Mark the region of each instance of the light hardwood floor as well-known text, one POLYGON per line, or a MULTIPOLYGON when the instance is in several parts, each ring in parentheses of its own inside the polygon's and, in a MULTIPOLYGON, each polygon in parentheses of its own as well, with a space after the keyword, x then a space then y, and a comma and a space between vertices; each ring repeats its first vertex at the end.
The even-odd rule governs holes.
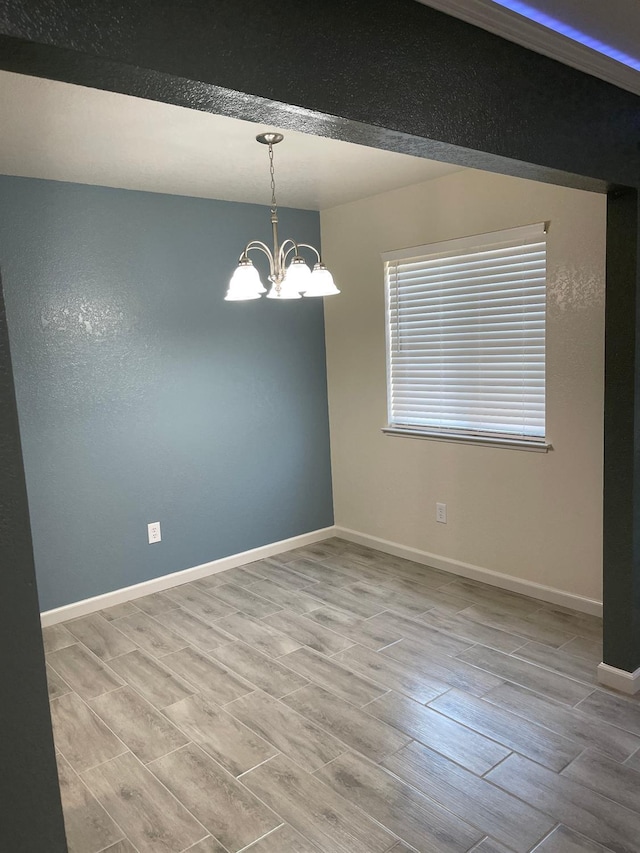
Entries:
POLYGON ((44 629, 53 722, 70 853, 367 853, 557 853, 640 852, 640 701, 599 688, 594 677, 601 655, 601 620, 334 539, 44 629))

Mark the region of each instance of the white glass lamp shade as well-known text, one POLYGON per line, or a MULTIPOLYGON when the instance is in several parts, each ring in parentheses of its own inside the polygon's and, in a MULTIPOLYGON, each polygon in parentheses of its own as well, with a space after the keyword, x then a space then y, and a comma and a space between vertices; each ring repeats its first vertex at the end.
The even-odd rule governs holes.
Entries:
POLYGON ((312 273, 308 266, 302 257, 296 256, 293 259, 285 274, 284 283, 286 287, 299 292, 303 292, 308 288, 312 273))
POLYGON ((316 263, 313 270, 306 290, 304 294, 305 297, 319 297, 332 295, 341 293, 334 283, 333 277, 326 267, 321 263, 316 263))
POLYGON ((227 301, 242 301, 256 299, 260 298, 261 294, 267 292, 262 283, 258 272, 249 258, 240 261, 239 265, 233 273, 225 299, 227 301))
POLYGON ((276 283, 273 283, 267 295, 267 298, 272 299, 297 299, 301 298, 300 292, 295 288, 288 285, 285 278, 280 284, 280 288, 278 291, 276 283))

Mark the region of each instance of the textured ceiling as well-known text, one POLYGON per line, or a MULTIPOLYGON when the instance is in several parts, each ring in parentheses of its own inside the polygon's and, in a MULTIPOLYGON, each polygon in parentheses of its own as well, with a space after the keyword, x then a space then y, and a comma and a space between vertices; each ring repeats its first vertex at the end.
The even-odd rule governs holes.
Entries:
MULTIPOLYGON (((165 193, 257 203, 269 203, 270 193, 267 149, 255 141, 255 134, 269 128, 262 125, 109 92, 0 71, 0 173, 165 193)), ((458 171, 460 167, 330 139, 289 131, 275 151, 278 200, 281 205, 309 209, 324 209, 458 171)))

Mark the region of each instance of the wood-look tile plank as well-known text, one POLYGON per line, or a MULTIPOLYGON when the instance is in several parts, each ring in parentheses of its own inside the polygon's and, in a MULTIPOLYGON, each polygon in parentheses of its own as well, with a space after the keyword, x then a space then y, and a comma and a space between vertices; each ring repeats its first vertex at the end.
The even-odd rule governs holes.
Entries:
POLYGON ((506 681, 510 681, 540 693, 545 696, 572 706, 588 696, 592 688, 573 680, 522 660, 482 646, 476 646, 462 653, 456 659, 473 665, 506 681))
POLYGON ((365 705, 384 693, 386 689, 357 674, 351 669, 308 648, 301 648, 281 658, 280 662, 301 675, 349 702, 357 706, 365 705))
POLYGON ((592 747, 608 755, 616 760, 623 761, 640 747, 640 737, 622 730, 597 718, 581 712, 579 708, 573 709, 526 689, 513 684, 504 684, 486 694, 485 700, 521 717, 531 721, 562 735, 583 749, 592 747))
POLYGON ((395 566, 388 566, 385 571, 386 577, 406 581, 421 587, 422 591, 435 591, 442 588, 450 583, 453 576, 451 574, 426 566, 406 561, 401 567, 395 566))
POLYGON ((149 703, 130 687, 126 686, 118 690, 105 694, 89 702, 90 706, 106 724, 129 748, 142 762, 147 763, 187 743, 188 739, 149 703))
POLYGON ((242 566, 243 571, 257 579, 263 579, 269 576, 269 574, 274 565, 279 566, 285 564, 285 558, 292 552, 287 552, 287 554, 280 554, 275 558, 266 558, 253 561, 242 566))
POLYGON ((150 766, 151 770, 173 794, 230 853, 243 849, 281 824, 280 818, 264 805, 232 776, 196 746, 191 744, 153 762, 150 766))
POLYGON ((102 660, 106 660, 134 650, 136 645, 115 627, 113 623, 103 618, 100 614, 95 613, 67 623, 67 627, 74 637, 90 650, 95 655, 102 660))
POLYGON ((273 756, 277 751, 265 740, 219 706, 200 695, 183 700, 164 710, 170 720, 184 732, 187 736, 234 776, 238 776, 273 756))
POLYGON ((563 770, 562 775, 567 777, 592 790, 636 812, 640 812, 640 773, 628 766, 614 761, 595 750, 589 749, 584 752, 563 770))
POLYGON ((540 601, 474 580, 458 577, 446 586, 441 588, 451 593, 467 598, 475 602, 485 602, 489 607, 498 608, 506 613, 510 613, 523 615, 535 613, 540 607, 540 601))
POLYGON ((340 651, 352 645, 347 639, 325 628, 302 616, 286 611, 282 611, 263 620, 264 623, 289 636, 301 645, 305 645, 321 653, 330 655, 340 651))
POLYGON ((123 839, 123 833, 102 807, 63 757, 58 756, 58 775, 68 849, 69 853, 97 853, 123 839))
POLYGON ((279 605, 263 598, 246 588, 229 583, 217 586, 211 590, 210 594, 233 609, 240 611, 256 618, 261 618, 276 613, 282 609, 279 605))
MULTIPOLYGON (((101 851, 101 853, 138 853, 131 843, 128 839, 124 839, 101 851)), ((224 851, 220 850, 218 851, 214 851, 214 853, 224 853, 224 851)), ((194 848, 190 848, 191 851, 194 848)))
POLYGON ((99 611, 100 615, 108 621, 112 621, 116 619, 131 615, 139 611, 134 602, 132 601, 127 601, 99 611))
POLYGON ((191 612, 180 607, 162 614, 158 621, 167 628, 183 638, 190 644, 202 650, 206 651, 217 648, 222 645, 233 642, 235 638, 225 633, 214 623, 206 622, 191 612))
POLYGON ((298 563, 291 563, 283 565, 274 560, 267 560, 268 566, 264 576, 273 582, 291 591, 302 591, 303 589, 314 585, 316 581, 313 575, 304 570, 305 567, 298 563))
POLYGON ((371 680, 387 688, 396 690, 424 703, 428 702, 450 689, 450 685, 422 673, 417 673, 413 667, 408 667, 401 663, 391 659, 362 646, 356 645, 336 655, 332 659, 341 663, 371 680))
POLYGON ((312 582, 331 585, 339 588, 354 582, 354 577, 346 571, 331 567, 322 563, 309 560, 298 560, 287 564, 289 568, 307 579, 307 585, 312 582))
POLYGON ((574 656, 587 661, 595 667, 603 660, 603 648, 601 640, 585 638, 577 636, 561 647, 563 651, 574 656))
POLYGON ((172 653, 187 646, 187 641, 164 626, 162 616, 157 620, 143 612, 116 620, 113 624, 138 646, 148 654, 159 657, 172 653))
POLYGON ((283 702, 337 738, 350 747, 375 761, 399 749, 411 739, 388 725, 316 685, 310 685, 283 698, 283 702))
POLYGON ((194 586, 209 591, 220 585, 231 583, 241 586, 246 586, 256 581, 256 575, 248 571, 243 567, 234 567, 236 568, 227 569, 208 576, 197 581, 193 582, 194 586))
POLYGON ((423 653, 430 652, 440 655, 455 656, 474 645, 474 641, 463 640, 433 629, 424 623, 415 619, 406 617, 396 613, 385 612, 368 620, 373 625, 385 628, 400 633, 404 640, 411 640, 418 644, 423 653))
POLYGON ((357 617, 331 607, 325 606, 305 615, 318 624, 343 636, 355 643, 363 645, 376 651, 402 639, 399 633, 371 623, 370 620, 357 617))
POLYGON ((419 641, 411 640, 403 640, 380 651, 379 655, 393 659, 407 666, 417 676, 428 678, 479 696, 502 683, 502 679, 467 663, 459 658, 448 657, 442 654, 434 654, 433 649, 425 648, 419 641))
POLYGON ((640 814, 635 813, 565 777, 554 773, 516 754, 512 755, 488 773, 485 778, 551 816, 559 822, 614 850, 621 851, 635 851, 640 837, 640 814))
POLYGON ((632 733, 640 736, 640 705, 624 698, 599 690, 595 690, 583 701, 578 706, 580 711, 632 733))
POLYGON ((511 750, 448 717, 397 693, 391 692, 369 704, 366 708, 367 712, 420 742, 428 746, 477 774, 481 775, 509 755, 511 750))
POLYGON ((58 650, 77 643, 77 639, 71 634, 66 626, 62 624, 57 624, 45 627, 42 631, 43 642, 45 653, 49 654, 58 650))
POLYGON ((556 608, 548 605, 536 611, 533 618, 542 626, 553 630, 558 629, 574 635, 596 640, 602 640, 602 619, 595 616, 558 607, 556 608))
POLYGON ((455 576, 448 572, 430 566, 380 552, 375 552, 370 565, 394 577, 403 577, 414 582, 419 582, 427 586, 434 588, 450 583, 455 576))
POLYGON ((210 657, 190 647, 188 647, 163 658, 162 662, 187 682, 193 686, 195 690, 207 695, 218 705, 222 705, 252 691, 255 687, 210 657))
POLYGON ((161 709, 182 699, 194 693, 195 689, 177 677, 165 666, 155 659, 138 650, 113 660, 110 664, 117 672, 145 698, 156 707, 161 709))
POLYGON ((454 613, 436 606, 420 616, 419 620, 431 628, 467 641, 471 643, 478 643, 508 653, 513 652, 524 644, 526 640, 516 635, 469 620, 459 613, 454 613))
MULTIPOLYGON (((510 849, 491 838, 486 838, 477 847, 473 848, 473 853, 513 853, 510 849)), ((539 850, 538 846, 535 850, 539 850)))
POLYGON ((290 826, 284 825, 262 839, 251 845, 246 851, 246 853, 321 853, 320 849, 304 838, 295 830, 290 826))
POLYGON ((348 541, 339 537, 330 537, 297 550, 303 551, 313 556, 318 559, 322 559, 331 556, 348 555, 352 552, 357 553, 362 548, 364 553, 373 550, 348 541))
POLYGON ((437 607, 440 611, 455 614, 469 607, 472 602, 467 598, 445 591, 448 587, 436 588, 426 587, 417 582, 403 578, 393 577, 380 584, 385 588, 411 595, 423 604, 425 611, 437 607))
POLYGON ((372 603, 354 592, 350 592, 347 588, 339 588, 325 584, 316 584, 306 588, 307 593, 326 604, 363 618, 367 618, 382 612, 386 608, 378 602, 372 603))
POLYGON ((528 851, 553 828, 555 821, 481 778, 450 761, 443 756, 420 744, 413 742, 396 754, 384 760, 382 765, 453 813, 463 815, 466 821, 479 829, 482 835, 489 835, 518 853, 528 851))
POLYGON ((423 603, 412 596, 368 582, 357 582, 346 587, 346 591, 354 593, 363 601, 368 602, 373 606, 377 606, 405 616, 415 617, 425 612, 426 608, 423 603))
POLYGON ((586 838, 581 834, 573 831, 560 824, 540 845, 535 848, 535 853, 610 853, 609 849, 603 847, 599 844, 586 838))
POLYGON ((210 656, 231 669, 251 684, 277 698, 285 695, 307 684, 308 680, 286 666, 286 657, 278 661, 263 654, 253 647, 240 642, 236 642, 221 647, 210 652, 210 656))
POLYGON ((222 846, 218 841, 211 836, 209 836, 189 848, 183 853, 228 853, 227 849, 222 846))
POLYGON ((322 603, 305 592, 301 591, 288 589, 269 579, 255 580, 247 589, 280 606, 280 608, 289 610, 296 613, 303 614, 314 611, 322 607, 322 603))
POLYGON ((230 606, 189 584, 169 589, 166 594, 175 603, 185 609, 194 613, 206 622, 214 621, 235 612, 236 608, 230 606))
POLYGON ((629 767, 635 770, 640 773, 640 747, 639 750, 628 759, 625 762, 625 766, 629 767))
POLYGON ((581 752, 581 745, 540 725, 521 718, 486 701, 455 690, 451 690, 430 703, 430 707, 519 753, 557 772, 561 770, 581 752))
POLYGON ((592 663, 573 656, 562 649, 558 649, 538 643, 531 642, 518 649, 514 656, 551 670, 567 677, 592 685, 597 685, 596 668, 592 663))
POLYGON ((561 629, 542 626, 536 621, 535 616, 528 611, 524 613, 513 613, 509 611, 504 611, 498 607, 487 604, 474 603, 460 613, 461 617, 470 621, 504 631, 522 637, 526 640, 541 642, 553 647, 560 647, 576 636, 572 633, 561 629))
POLYGON ((48 662, 72 689, 85 699, 93 698, 123 685, 122 680, 109 669, 102 665, 99 660, 81 645, 77 644, 59 649, 48 656, 48 662))
POLYGON ((223 631, 244 642, 253 646, 268 656, 276 658, 301 647, 301 644, 288 635, 265 623, 240 613, 237 613, 219 620, 216 624, 223 631))
POLYGON ((127 751, 126 747, 76 694, 71 693, 51 701, 52 725, 56 746, 72 767, 79 772, 99 764, 127 751))
POLYGON ((71 692, 71 689, 61 677, 47 664, 46 666, 47 680, 49 698, 54 699, 71 692))
POLYGON ((189 846, 205 837, 207 833, 182 804, 177 801, 146 767, 139 762, 132 754, 128 753, 85 772, 82 778, 107 811, 123 830, 140 853, 179 853, 189 846))
POLYGON ((341 742, 325 731, 281 702, 275 700, 263 693, 257 691, 226 705, 226 710, 304 769, 310 772, 314 771, 344 752, 346 748, 341 742))
MULTIPOLYGON (((366 583, 378 587, 384 587, 389 579, 394 577, 398 578, 403 576, 391 569, 387 570, 377 566, 367 566, 353 562, 353 567, 349 567, 348 570, 352 577, 350 583, 366 583)), ((423 589, 428 590, 436 588, 436 585, 429 580, 425 581, 418 579, 417 582, 420 583, 423 589)))
POLYGON ((317 777, 333 789, 335 793, 349 801, 422 853, 451 853, 468 850, 485 834, 449 812, 411 786, 394 777, 384 769, 369 762, 354 753, 346 753, 315 773, 317 777))
MULTIPOLYGON (((368 580, 375 583, 379 583, 389 576, 387 571, 381 570, 380 566, 369 565, 361 559, 359 555, 341 555, 323 558, 319 563, 324 568, 333 569, 350 576, 351 582, 364 581, 368 580)), ((340 584, 334 583, 335 587, 340 584)))
MULTIPOLYGON (((135 605, 140 610, 151 616, 158 616, 172 609, 176 606, 175 602, 165 592, 159 592, 135 599, 135 605)), ((129 616, 134 614, 125 614, 129 616)))
POLYGON ((306 560, 317 561, 348 554, 349 549, 342 547, 338 550, 330 540, 323 540, 323 541, 300 547, 285 554, 278 555, 279 560, 286 557, 297 560, 302 559, 306 560))
POLYGON ((243 776, 243 783, 304 837, 308 839, 325 853, 383 853, 391 847, 395 840, 394 836, 343 798, 335 794, 330 788, 301 769, 282 754, 243 776))

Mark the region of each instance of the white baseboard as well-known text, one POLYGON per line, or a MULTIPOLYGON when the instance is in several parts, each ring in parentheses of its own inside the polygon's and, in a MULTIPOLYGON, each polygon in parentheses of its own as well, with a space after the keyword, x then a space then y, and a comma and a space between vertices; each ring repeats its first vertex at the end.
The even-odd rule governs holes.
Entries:
POLYGON ((196 580, 261 559, 273 556, 335 536, 457 575, 481 581, 497 587, 598 616, 602 616, 602 603, 551 587, 499 573, 492 570, 454 560, 339 526, 330 526, 196 566, 43 612, 40 620, 44 627, 75 618, 156 592, 196 580))
POLYGON ((531 581, 507 575, 482 567, 444 557, 339 526, 336 525, 334 535, 356 543, 448 572, 452 574, 476 580, 511 591, 593 615, 602 616, 602 602, 571 593, 531 581))
POLYGON ((603 662, 598 665, 597 671, 598 681, 602 684, 608 687, 624 693, 633 695, 640 692, 640 668, 636 669, 635 672, 630 672, 616 668, 603 662))
POLYGON ((239 553, 123 588, 76 602, 41 613, 41 623, 44 627, 75 618, 128 601, 202 578, 252 562, 270 557, 335 536, 335 527, 331 526, 239 553))

